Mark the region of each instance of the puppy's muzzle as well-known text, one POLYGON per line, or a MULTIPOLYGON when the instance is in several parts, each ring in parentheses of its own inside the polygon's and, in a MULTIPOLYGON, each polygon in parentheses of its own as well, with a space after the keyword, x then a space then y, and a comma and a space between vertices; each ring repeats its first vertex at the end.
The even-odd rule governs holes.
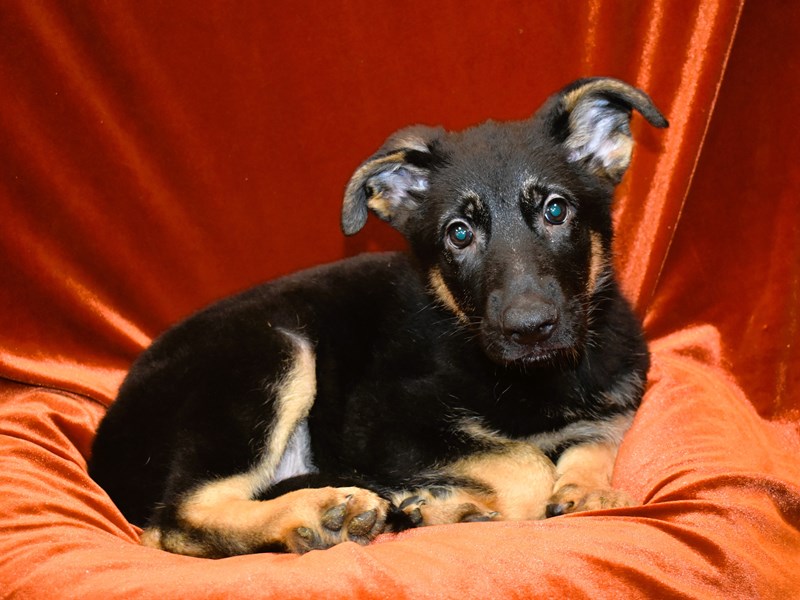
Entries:
POLYGON ((525 290, 511 291, 501 288, 489 295, 486 317, 481 327, 482 343, 486 354, 495 361, 504 364, 520 361, 531 363, 550 360, 572 348, 573 341, 569 332, 568 315, 561 314, 561 304, 543 295, 537 290, 525 290))
POLYGON ((504 337, 516 344, 527 346, 534 346, 545 342, 550 339, 557 328, 559 321, 559 314, 556 306, 542 297, 532 293, 525 293, 515 296, 511 301, 502 311, 500 321, 501 330, 504 337))

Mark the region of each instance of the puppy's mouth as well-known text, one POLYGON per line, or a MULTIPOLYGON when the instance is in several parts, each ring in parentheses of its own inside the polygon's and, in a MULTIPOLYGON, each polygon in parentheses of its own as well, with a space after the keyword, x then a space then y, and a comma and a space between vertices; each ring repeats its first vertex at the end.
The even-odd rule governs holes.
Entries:
POLYGON ((506 366, 542 366, 540 367, 575 365, 580 360, 581 352, 581 345, 569 336, 555 336, 545 341, 530 342, 514 339, 516 336, 504 334, 500 329, 486 328, 481 331, 481 339, 485 354, 494 362, 506 366))
POLYGON ((488 357, 498 363, 510 366, 514 365, 525 366, 557 366, 571 365, 578 362, 580 353, 577 349, 571 346, 553 346, 545 348, 535 346, 531 347, 517 345, 495 349, 486 348, 488 357))

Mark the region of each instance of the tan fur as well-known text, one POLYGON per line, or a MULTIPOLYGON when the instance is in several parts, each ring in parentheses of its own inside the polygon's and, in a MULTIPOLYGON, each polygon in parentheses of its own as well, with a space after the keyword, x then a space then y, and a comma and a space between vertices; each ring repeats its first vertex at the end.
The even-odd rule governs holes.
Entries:
POLYGON ((327 487, 296 490, 266 501, 256 501, 242 495, 247 488, 242 477, 233 477, 205 485, 189 496, 180 508, 179 517, 185 528, 202 533, 196 541, 181 531, 156 532, 149 529, 142 542, 173 552, 194 556, 214 557, 225 554, 245 554, 273 545, 298 553, 318 548, 326 548, 344 541, 367 543, 384 530, 388 502, 369 491, 355 487, 337 488, 327 487), (221 539, 226 546, 221 552, 215 545, 221 539))
POLYGON ((390 219, 392 212, 391 204, 385 198, 379 194, 375 194, 368 200, 367 204, 370 209, 374 211, 377 215, 383 219, 390 219))
POLYGON ((563 453, 557 464, 557 479, 550 503, 565 505, 564 512, 573 512, 630 506, 633 502, 626 493, 611 487, 611 477, 618 449, 618 443, 607 441, 602 442, 580 444, 570 448, 563 453))
POLYGON ((464 323, 468 322, 468 317, 459 306, 452 293, 446 284, 438 267, 434 267, 429 274, 429 287, 442 304, 457 316, 464 323))
POLYGON ((464 198, 468 198, 468 202, 464 205, 464 213, 467 218, 473 221, 475 221, 482 212, 486 210, 483 201, 478 194, 472 191, 468 191, 463 194, 464 198))
MULTIPOLYGON (((320 517, 313 512, 317 506, 331 501, 331 496, 340 497, 328 487, 319 499, 313 494, 302 494, 303 498, 295 507, 288 505, 284 497, 264 502, 252 500, 257 493, 272 483, 275 473, 291 436, 301 421, 307 417, 316 393, 316 371, 315 356, 308 341, 294 334, 289 334, 296 348, 292 365, 277 384, 275 426, 270 430, 262 460, 246 473, 206 483, 186 496, 179 510, 178 518, 190 527, 205 532, 210 532, 234 545, 233 553, 248 552, 267 543, 279 543, 291 547, 297 546, 289 532, 292 526, 300 527, 302 522, 316 523, 320 517)), ((213 548, 182 532, 147 529, 142 538, 143 544, 193 556, 214 556, 213 548)))
MULTIPOLYGON (((575 106, 584 95, 599 91, 609 91, 616 92, 622 96, 637 95, 644 95, 637 90, 621 82, 610 79, 602 79, 600 80, 590 81, 579 87, 569 92, 563 96, 564 105, 568 111, 573 110, 575 106)), ((642 99, 641 103, 647 103, 647 99, 642 99)))
POLYGON ((499 514, 496 509, 497 495, 491 491, 482 491, 463 488, 452 488, 445 492, 439 491, 435 494, 426 489, 415 490, 413 493, 399 492, 393 496, 393 502, 398 506, 411 496, 414 501, 403 505, 403 510, 414 519, 418 519, 417 526, 428 526, 449 524, 472 521, 484 521, 499 518, 499 514))
MULTIPOLYGON (((357 196, 356 192, 374 174, 376 169, 382 165, 404 163, 407 150, 427 151, 427 146, 424 139, 412 135, 395 139, 393 144, 401 149, 385 156, 369 161, 357 169, 348 183, 344 196, 345 210, 354 202, 357 196)), ((379 198, 373 203, 368 205, 383 218, 389 218, 391 214, 391 208, 386 200, 373 195, 373 198, 379 198)))
POLYGON ((405 151, 401 150, 379 158, 369 161, 356 170, 351 179, 351 187, 360 187, 374 172, 376 167, 387 164, 400 163, 405 160, 405 151))
POLYGON ((157 528, 146 528, 142 533, 140 540, 140 544, 144 546, 163 550, 163 546, 161 544, 161 531, 157 528))
POLYGON ((456 462, 447 469, 455 475, 472 479, 486 485, 496 491, 497 497, 493 506, 502 520, 516 520, 539 519, 545 517, 545 508, 555 480, 555 471, 552 463, 535 445, 517 441, 509 441, 495 451, 473 455, 456 462))
POLYGON ((555 470, 551 461, 534 445, 519 441, 504 440, 501 444, 489 450, 472 455, 438 469, 437 474, 456 478, 466 482, 463 486, 452 486, 445 491, 439 490, 435 493, 425 489, 399 493, 392 499, 399 506, 407 499, 413 499, 402 508, 422 525, 431 525, 484 520, 523 520, 544 518, 546 505, 552 491, 555 478, 555 470))
POLYGON ((607 265, 608 261, 603 248, 600 234, 596 232, 590 233, 591 252, 589 274, 587 284, 587 291, 590 295, 596 291, 600 277, 607 265))
POLYGON ((253 487, 251 493, 271 483, 289 440, 299 423, 308 416, 316 395, 316 356, 308 341, 294 334, 288 334, 293 340, 297 349, 292 366, 277 385, 276 410, 275 424, 270 433, 263 458, 254 471, 253 487))
POLYGON ((458 427, 460 431, 484 445, 489 446, 500 446, 512 441, 510 438, 488 428, 482 423, 480 418, 474 417, 462 419, 458 427))
MULTIPOLYGON (((623 96, 640 95, 640 102, 646 103, 647 99, 641 92, 620 82, 609 80, 602 80, 589 82, 563 96, 564 107, 568 110, 572 134, 565 144, 570 149, 581 148, 588 144, 595 134, 592 127, 585 127, 586 112, 591 110, 588 105, 581 104, 581 100, 586 96, 599 91, 603 92, 607 91, 616 92, 623 96)), ((590 168, 594 170, 597 175, 606 177, 615 182, 620 180, 630 163, 634 144, 630 135, 618 132, 607 140, 602 161, 592 161, 590 168)))
POLYGON ((147 529, 143 534, 141 541, 143 545, 178 554, 196 557, 216 557, 215 553, 206 545, 191 539, 185 532, 179 531, 170 531, 162 533, 160 530, 151 529, 147 529))
MULTIPOLYGON (((551 465, 549 476, 546 466, 538 483, 533 475, 537 470, 515 464, 518 454, 510 461, 502 461, 502 455, 488 461, 484 455, 479 455, 478 469, 470 472, 471 476, 497 490, 504 489, 503 496, 513 495, 518 488, 503 488, 503 480, 507 475, 512 481, 523 473, 531 479, 522 487, 526 490, 521 497, 511 498, 506 504, 512 508, 493 502, 489 505, 500 514, 498 519, 537 518, 541 517, 517 517, 514 511, 529 501, 531 506, 545 506, 549 504, 573 504, 564 512, 574 512, 628 506, 634 503, 625 492, 611 488, 611 477, 618 448, 624 434, 631 425, 633 415, 625 414, 607 420, 578 422, 555 434, 541 434, 532 438, 525 445, 535 449, 531 459, 535 462, 537 454, 550 465, 550 461, 540 452, 540 448, 555 449, 566 439, 574 436, 589 437, 592 441, 576 445, 566 450, 561 456, 553 472, 551 465), (550 490, 543 502, 529 497, 529 490, 539 490, 548 477, 552 477, 550 490)), ((464 419, 459 427, 463 432, 481 443, 503 448, 519 443, 487 428, 476 419, 464 419)), ((461 462, 470 462, 472 456, 461 462)))
POLYGON ((633 139, 624 135, 619 135, 615 140, 615 144, 613 152, 607 155, 607 164, 606 168, 599 171, 613 181, 618 181, 627 169, 631 161, 634 144, 633 139))
POLYGON ((256 503, 251 502, 255 478, 251 475, 241 475, 214 481, 202 485, 187 497, 182 504, 179 516, 191 526, 202 528, 214 527, 223 520, 232 528, 237 528, 237 521, 241 518, 243 510, 230 510, 236 507, 244 507, 256 503))

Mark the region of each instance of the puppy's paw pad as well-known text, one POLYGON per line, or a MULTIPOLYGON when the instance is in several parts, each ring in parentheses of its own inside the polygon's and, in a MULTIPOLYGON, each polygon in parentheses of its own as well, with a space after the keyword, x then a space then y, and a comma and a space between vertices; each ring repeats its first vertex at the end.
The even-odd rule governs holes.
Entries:
POLYGON ((327 520, 333 525, 338 527, 337 531, 341 531, 343 536, 347 539, 361 543, 367 543, 384 531, 390 503, 373 492, 360 488, 338 488, 338 492, 346 494, 344 503, 338 505, 328 509, 323 517, 323 521, 327 520))
POLYGON ((292 539, 287 540, 287 545, 294 553, 304 553, 313 549, 323 549, 327 547, 319 533, 310 527, 301 526, 294 529, 292 539))
POLYGON ((304 491, 307 497, 307 505, 295 505, 296 511, 293 520, 294 524, 282 539, 282 543, 292 552, 303 553, 316 549, 325 549, 346 541, 354 541, 360 544, 368 543, 384 530, 389 503, 372 492, 359 488, 323 488, 304 491))
POLYGON ((331 531, 337 532, 341 530, 343 526, 348 513, 348 504, 351 496, 348 496, 345 502, 334 506, 326 510, 323 514, 321 520, 322 526, 331 531))
POLYGON ((578 512, 616 508, 630 506, 635 504, 628 494, 622 491, 611 488, 587 488, 575 485, 567 485, 558 490, 549 500, 546 509, 546 517, 551 517, 578 512))
POLYGON ((378 522, 378 512, 375 508, 352 517, 347 526, 347 532, 352 537, 360 538, 369 537, 372 533, 375 526, 378 522))

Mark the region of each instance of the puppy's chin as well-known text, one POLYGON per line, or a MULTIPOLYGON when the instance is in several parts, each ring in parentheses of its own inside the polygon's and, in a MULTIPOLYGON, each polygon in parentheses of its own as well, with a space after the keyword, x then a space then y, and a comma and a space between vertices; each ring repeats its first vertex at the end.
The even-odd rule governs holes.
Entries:
POLYGON ((536 367, 547 368, 552 367, 561 368, 576 366, 582 355, 582 344, 573 340, 553 339, 534 344, 523 344, 517 343, 496 332, 492 333, 482 332, 481 338, 484 352, 488 358, 499 365, 511 367, 536 367))

